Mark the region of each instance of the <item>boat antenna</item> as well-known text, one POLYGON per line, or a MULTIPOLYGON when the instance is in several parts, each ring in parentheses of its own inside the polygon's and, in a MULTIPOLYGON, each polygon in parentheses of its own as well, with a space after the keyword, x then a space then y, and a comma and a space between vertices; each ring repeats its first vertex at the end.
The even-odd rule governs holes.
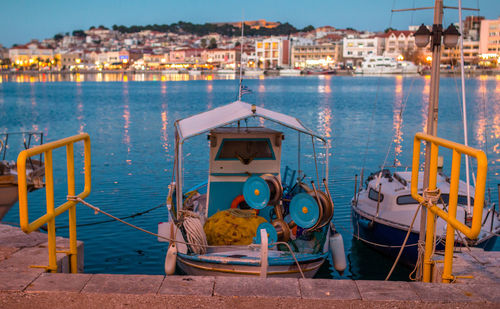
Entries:
MULTIPOLYGON (((459 30, 462 35, 459 36, 460 52, 460 62, 461 74, 462 106, 463 114, 462 112, 463 120, 464 138, 464 142, 465 146, 468 146, 468 131, 467 124, 466 101, 465 92, 464 61, 463 40, 464 34, 463 30, 462 13, 462 1, 460 0, 458 2, 459 24, 459 30)), ((467 216, 471 216, 470 188, 469 185, 470 182, 469 177, 469 156, 465 155, 466 176, 467 204, 467 216)))
POLYGON ((239 75, 239 82, 238 97, 238 101, 241 101, 242 93, 242 61, 243 49, 244 29, 245 21, 244 23, 244 18, 242 18, 241 26, 241 30, 240 49, 240 56, 239 75))

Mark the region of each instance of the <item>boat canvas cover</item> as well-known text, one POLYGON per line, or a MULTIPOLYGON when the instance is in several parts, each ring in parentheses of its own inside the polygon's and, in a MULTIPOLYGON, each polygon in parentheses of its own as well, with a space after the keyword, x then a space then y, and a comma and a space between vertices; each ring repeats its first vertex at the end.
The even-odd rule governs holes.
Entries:
POLYGON ((176 122, 176 128, 181 141, 208 131, 215 128, 220 127, 242 120, 252 117, 260 117, 272 121, 301 132, 318 138, 323 141, 326 140, 321 136, 316 134, 303 126, 301 122, 296 118, 260 107, 254 106, 254 111, 252 111, 252 105, 241 101, 235 101, 235 102, 180 120, 176 122))

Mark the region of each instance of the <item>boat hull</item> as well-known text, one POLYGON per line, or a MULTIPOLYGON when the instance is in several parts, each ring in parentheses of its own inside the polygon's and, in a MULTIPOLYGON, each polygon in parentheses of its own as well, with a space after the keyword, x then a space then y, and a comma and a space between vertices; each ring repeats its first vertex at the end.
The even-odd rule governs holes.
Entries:
POLYGON ((1 186, 0 189, 0 221, 1 221, 11 208, 18 200, 18 189, 17 185, 8 185, 6 186, 1 186))
MULTIPOLYGON (((195 257, 178 253, 177 260, 177 266, 185 273, 189 275, 212 276, 243 276, 258 277, 260 276, 261 268, 258 263, 253 264, 253 265, 241 263, 227 263, 203 261, 195 257)), ((283 263, 268 266, 267 275, 269 277, 278 277, 301 278, 302 276, 295 262, 291 263, 283 263)), ((326 254, 311 259, 299 261, 299 264, 305 277, 312 279, 326 259, 326 254)))
MULTIPOLYGON (((353 235, 355 239, 358 239, 364 242, 369 246, 389 257, 396 257, 405 238, 407 233, 407 229, 399 228, 389 222, 382 222, 378 220, 372 220, 372 217, 366 216, 352 207, 352 213, 353 235)), ((404 250, 400 258, 400 263, 410 266, 415 265, 418 255, 418 248, 416 244, 418 243, 419 235, 417 232, 411 232, 409 236, 404 250)), ((496 242, 496 236, 491 235, 483 238, 475 242, 472 246, 482 248, 486 250, 491 250, 496 242)), ((444 250, 444 244, 441 242, 436 245, 436 250, 444 250)), ((461 246, 460 242, 454 245, 461 246)))

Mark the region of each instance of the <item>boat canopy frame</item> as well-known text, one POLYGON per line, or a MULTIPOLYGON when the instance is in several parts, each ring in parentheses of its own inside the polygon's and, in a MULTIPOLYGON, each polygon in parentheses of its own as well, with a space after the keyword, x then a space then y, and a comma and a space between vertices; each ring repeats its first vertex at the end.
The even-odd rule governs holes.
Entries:
POLYGON ((313 143, 315 138, 323 142, 326 147, 325 177, 328 182, 328 168, 329 146, 326 138, 306 128, 297 118, 261 107, 238 100, 232 103, 182 119, 176 120, 174 124, 175 130, 175 147, 174 168, 175 172, 176 199, 177 208, 180 209, 180 205, 183 205, 182 197, 183 177, 182 168, 183 170, 183 143, 188 139, 210 131, 217 128, 222 127, 250 118, 262 118, 307 135, 311 136, 313 143))

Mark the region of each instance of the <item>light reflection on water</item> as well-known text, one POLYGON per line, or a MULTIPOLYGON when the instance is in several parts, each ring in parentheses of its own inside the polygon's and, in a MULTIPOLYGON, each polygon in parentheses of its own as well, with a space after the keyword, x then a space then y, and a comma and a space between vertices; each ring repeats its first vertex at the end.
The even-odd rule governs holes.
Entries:
MULTIPOLYGON (((34 129, 44 131, 46 142, 83 132, 89 132, 92 143, 93 192, 87 201, 118 216, 125 216, 146 210, 164 202, 172 173, 173 157, 173 124, 175 120, 235 101, 238 81, 219 79, 217 75, 177 77, 173 74, 97 74, 0 76, 0 132, 34 129)), ((407 166, 411 163, 412 136, 426 127, 429 77, 375 77, 309 76, 305 77, 248 79, 243 82, 254 92, 243 97, 244 101, 298 117, 303 123, 326 137, 331 147, 329 186, 335 201, 335 222, 344 236, 345 245, 351 265, 344 278, 373 278, 368 268, 377 270, 382 279, 392 265, 390 260, 374 266, 372 261, 365 265, 374 253, 352 241, 349 204, 352 196, 354 176, 364 167, 366 172, 377 170, 386 158, 388 145, 393 142, 388 161, 407 166), (400 118, 400 111, 404 105, 406 109, 400 118), (375 121, 370 125, 372 114, 375 121)), ((79 238, 85 242, 86 272, 133 273, 162 274, 166 248, 154 238, 115 223, 78 228, 79 238)), ((486 149, 489 161, 489 183, 494 184, 491 198, 497 199, 496 184, 500 182, 500 95, 498 91, 500 79, 492 77, 467 79, 471 146, 486 149)), ((452 78, 442 78, 438 135, 456 141, 462 141, 461 113, 457 106, 456 84, 452 78)), ((207 142, 203 136, 193 144, 187 145, 189 156, 185 162, 195 169, 186 180, 192 182, 204 180, 207 142)), ((164 207, 130 219, 132 223, 155 232, 157 223, 165 218, 164 207)), ((82 207, 78 211, 78 223, 89 223, 105 219, 82 207)), ((34 211, 44 203, 44 189, 29 194, 34 211)), ((296 165, 297 157, 295 151, 284 149, 282 164, 296 165)), ((65 178, 57 180, 63 188, 55 191, 61 200, 66 196, 65 178)), ((295 144, 297 137, 286 130, 284 145, 295 144)), ((302 162, 306 175, 312 169, 314 162, 309 157, 302 162)), ((302 139, 302 153, 311 153, 310 141, 302 139)), ((18 222, 18 214, 12 210, 4 220, 18 222)), ((55 167, 64 177, 65 165, 55 167)), ((66 221, 58 219, 57 225, 65 225, 66 221)), ((405 280, 405 270, 397 278, 405 280)), ((67 235, 67 230, 60 229, 61 236, 67 235)))

